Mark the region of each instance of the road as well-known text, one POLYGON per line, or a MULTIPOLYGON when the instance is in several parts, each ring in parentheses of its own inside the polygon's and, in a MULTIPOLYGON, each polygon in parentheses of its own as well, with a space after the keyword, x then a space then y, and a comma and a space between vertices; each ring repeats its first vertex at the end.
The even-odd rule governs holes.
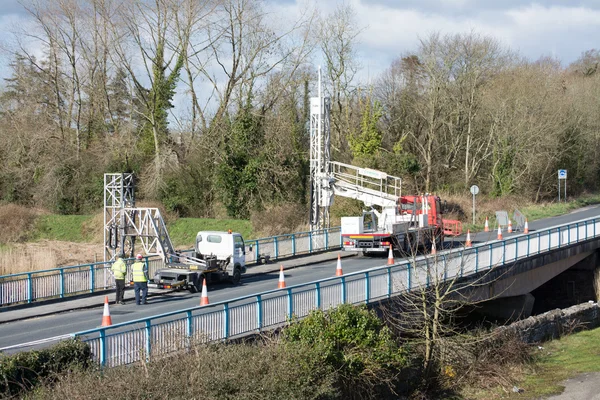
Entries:
POLYGON ((596 372, 591 372, 589 373, 583 373, 568 379, 560 384, 566 387, 562 394, 548 397, 548 400, 600 400, 600 373, 596 372))
MULTIPOLYGON (((24 320, 0 324, 0 348, 18 344, 95 328, 100 325, 103 310, 100 303, 98 308, 78 310, 24 320)), ((137 306, 131 301, 132 291, 126 293, 130 300, 128 304, 123 306, 111 306, 111 315, 113 324, 139 319, 192 307, 199 305, 200 294, 191 294, 187 292, 179 292, 151 298, 147 306, 137 306)), ((229 300, 275 289, 278 281, 278 271, 269 274, 252 275, 243 279, 241 285, 235 287, 227 283, 210 285, 208 294, 211 303, 229 300)), ((285 273, 287 287, 328 278, 334 276, 337 261, 333 259, 289 270, 285 273)), ((600 206, 584 208, 577 212, 566 215, 533 222, 529 224, 531 231, 600 215, 600 206)), ((345 274, 387 264, 385 258, 357 256, 344 259, 342 265, 345 274)), ((471 236, 474 243, 496 239, 496 231, 487 233, 481 232, 471 236)), ((447 242, 446 247, 460 244, 457 240, 453 242, 447 242)), ((57 312, 61 310, 61 303, 56 306, 57 312)), ((505 238, 511 236, 504 233, 505 238)))

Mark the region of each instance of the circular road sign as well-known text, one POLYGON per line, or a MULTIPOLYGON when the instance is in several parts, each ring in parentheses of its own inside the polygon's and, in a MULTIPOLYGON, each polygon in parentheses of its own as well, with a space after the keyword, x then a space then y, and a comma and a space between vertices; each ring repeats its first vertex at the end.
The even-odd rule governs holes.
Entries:
POLYGON ((479 187, 477 185, 473 185, 470 187, 470 191, 473 195, 477 195, 479 192, 479 187))

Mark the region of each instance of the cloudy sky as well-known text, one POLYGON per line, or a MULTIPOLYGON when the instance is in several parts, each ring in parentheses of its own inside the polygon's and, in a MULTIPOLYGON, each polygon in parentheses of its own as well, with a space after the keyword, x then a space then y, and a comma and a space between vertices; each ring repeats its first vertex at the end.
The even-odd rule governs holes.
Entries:
MULTIPOLYGON (((355 8, 360 28, 364 27, 360 40, 359 52, 363 69, 361 75, 373 77, 388 67, 393 59, 404 53, 416 49, 419 37, 423 38, 434 32, 447 33, 463 33, 471 31, 494 37, 506 46, 533 60, 543 56, 552 56, 562 61, 565 66, 578 58, 583 51, 600 47, 600 0, 542 0, 538 1, 520 0, 345 0, 355 8)), ((8 37, 15 24, 22 26, 27 22, 27 16, 17 0, 0 0, 0 42, 8 37)), ((297 12, 299 0, 269 0, 271 10, 275 13, 283 12, 292 14, 297 12)), ((7 56, 5 52, 0 55, 0 77, 6 77, 7 56)), ((337 0, 322 0, 318 2, 320 8, 334 9, 337 0)))

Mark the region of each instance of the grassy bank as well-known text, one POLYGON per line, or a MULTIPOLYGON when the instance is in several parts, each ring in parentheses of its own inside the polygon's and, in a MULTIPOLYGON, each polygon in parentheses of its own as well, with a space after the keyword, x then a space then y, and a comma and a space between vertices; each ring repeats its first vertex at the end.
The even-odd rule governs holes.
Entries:
POLYGON ((194 245, 197 232, 206 230, 225 231, 230 229, 234 232, 240 232, 245 239, 253 239, 253 228, 251 222, 244 220, 220 219, 179 218, 167 226, 171 240, 176 247, 190 247, 194 245))
POLYGON ((540 347, 534 346, 532 349, 535 361, 532 365, 508 367, 505 372, 508 377, 515 368, 521 369, 523 378, 514 384, 523 390, 520 394, 498 387, 483 391, 472 389, 465 390, 464 399, 482 400, 493 399, 513 399, 532 400, 562 393, 564 388, 560 383, 567 379, 586 372, 600 372, 600 328, 565 336, 560 339, 544 343, 540 347))
POLYGON ((30 234, 31 240, 56 240, 72 242, 89 242, 94 240, 94 235, 89 231, 82 228, 95 217, 91 215, 57 215, 51 214, 49 215, 41 215, 36 218, 34 228, 30 234))

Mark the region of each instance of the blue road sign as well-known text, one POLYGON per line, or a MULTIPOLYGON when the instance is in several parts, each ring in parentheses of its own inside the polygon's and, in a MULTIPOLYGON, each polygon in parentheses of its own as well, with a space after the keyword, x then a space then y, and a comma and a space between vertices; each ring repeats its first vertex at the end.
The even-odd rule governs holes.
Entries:
POLYGON ((565 169, 560 169, 562 170, 558 170, 558 179, 567 179, 567 170, 565 169))

